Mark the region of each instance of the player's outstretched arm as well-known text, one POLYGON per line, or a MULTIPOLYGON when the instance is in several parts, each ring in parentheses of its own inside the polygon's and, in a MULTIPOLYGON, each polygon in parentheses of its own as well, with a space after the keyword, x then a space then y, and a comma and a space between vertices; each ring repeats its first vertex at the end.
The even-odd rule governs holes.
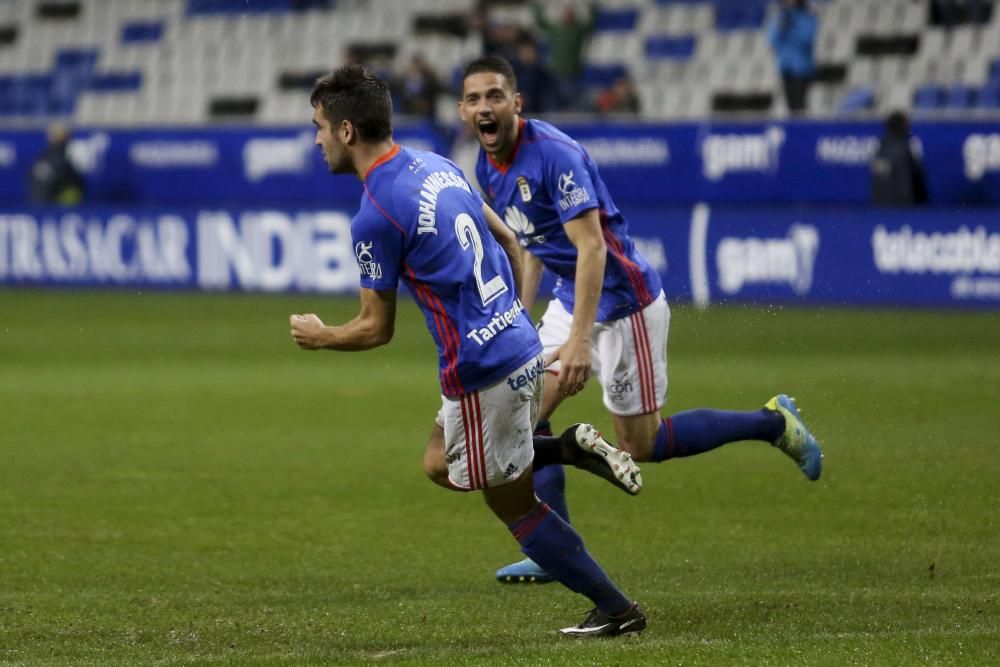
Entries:
POLYGON ((291 334, 294 340, 301 348, 309 350, 324 349, 344 351, 361 351, 387 344, 393 337, 396 307, 396 290, 383 290, 379 291, 368 288, 361 288, 361 309, 357 316, 345 324, 338 326, 326 326, 316 314, 294 314, 290 316, 291 334))

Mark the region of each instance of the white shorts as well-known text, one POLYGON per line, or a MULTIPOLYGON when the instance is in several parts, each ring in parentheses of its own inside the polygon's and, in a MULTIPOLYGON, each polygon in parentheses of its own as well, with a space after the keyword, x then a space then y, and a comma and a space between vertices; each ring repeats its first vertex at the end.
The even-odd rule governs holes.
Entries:
MULTIPOLYGON (((613 415, 628 416, 657 412, 665 403, 667 391, 667 371, 666 344, 669 330, 670 310, 662 290, 658 297, 641 311, 620 319, 595 323, 592 333, 592 372, 598 377, 603 389, 603 402, 613 415)), ((552 299, 540 321, 538 329, 546 358, 567 340, 571 330, 572 316, 557 299, 552 299)), ((558 374, 561 363, 557 360, 545 370, 558 374)))
POLYGON ((504 484, 515 480, 532 465, 534 455, 533 444, 533 429, 537 418, 544 378, 543 357, 540 355, 507 376, 504 380, 456 399, 442 396, 442 405, 435 422, 444 429, 445 455, 450 482, 456 487, 466 490, 476 490, 504 484))

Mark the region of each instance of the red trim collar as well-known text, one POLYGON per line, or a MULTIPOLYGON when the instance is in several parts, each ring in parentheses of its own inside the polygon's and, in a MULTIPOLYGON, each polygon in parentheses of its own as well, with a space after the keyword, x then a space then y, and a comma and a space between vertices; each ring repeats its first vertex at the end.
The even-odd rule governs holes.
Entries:
POLYGON ((487 153, 487 158, 494 168, 504 174, 508 171, 517 155, 525 133, 526 121, 524 118, 519 116, 518 123, 518 135, 513 149, 510 156, 506 162, 502 163, 495 160, 491 154, 487 153))
POLYGON ((373 170, 389 161, 397 155, 401 148, 401 144, 395 144, 391 149, 376 159, 366 172, 365 177, 366 181, 373 170))

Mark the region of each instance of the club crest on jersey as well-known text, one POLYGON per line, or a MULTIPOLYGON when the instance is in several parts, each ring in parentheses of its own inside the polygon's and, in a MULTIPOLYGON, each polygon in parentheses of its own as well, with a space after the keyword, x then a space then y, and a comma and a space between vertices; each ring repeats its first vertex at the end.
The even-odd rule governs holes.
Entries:
POLYGON ((565 211, 576 205, 585 202, 589 199, 589 194, 586 188, 578 186, 575 182, 573 170, 560 174, 557 185, 560 192, 563 196, 559 202, 561 209, 565 211))
POLYGON ((517 178, 517 183, 522 201, 526 203, 531 201, 532 197, 528 182, 525 176, 522 175, 517 178))
POLYGON ((374 260, 374 256, 372 250, 374 243, 360 241, 355 246, 355 251, 360 271, 365 276, 371 279, 376 280, 381 279, 383 274, 380 264, 374 260))

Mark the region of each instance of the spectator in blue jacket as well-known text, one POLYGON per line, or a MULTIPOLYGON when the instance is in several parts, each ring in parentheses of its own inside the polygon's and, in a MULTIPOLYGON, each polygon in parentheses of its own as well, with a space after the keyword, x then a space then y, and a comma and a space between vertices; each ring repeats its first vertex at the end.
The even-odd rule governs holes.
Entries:
POLYGON ((768 29, 768 36, 776 55, 778 67, 781 73, 787 106, 791 113, 796 114, 804 110, 808 87, 815 71, 814 46, 818 25, 817 17, 810 11, 806 0, 782 0, 780 10, 771 22, 768 29))

